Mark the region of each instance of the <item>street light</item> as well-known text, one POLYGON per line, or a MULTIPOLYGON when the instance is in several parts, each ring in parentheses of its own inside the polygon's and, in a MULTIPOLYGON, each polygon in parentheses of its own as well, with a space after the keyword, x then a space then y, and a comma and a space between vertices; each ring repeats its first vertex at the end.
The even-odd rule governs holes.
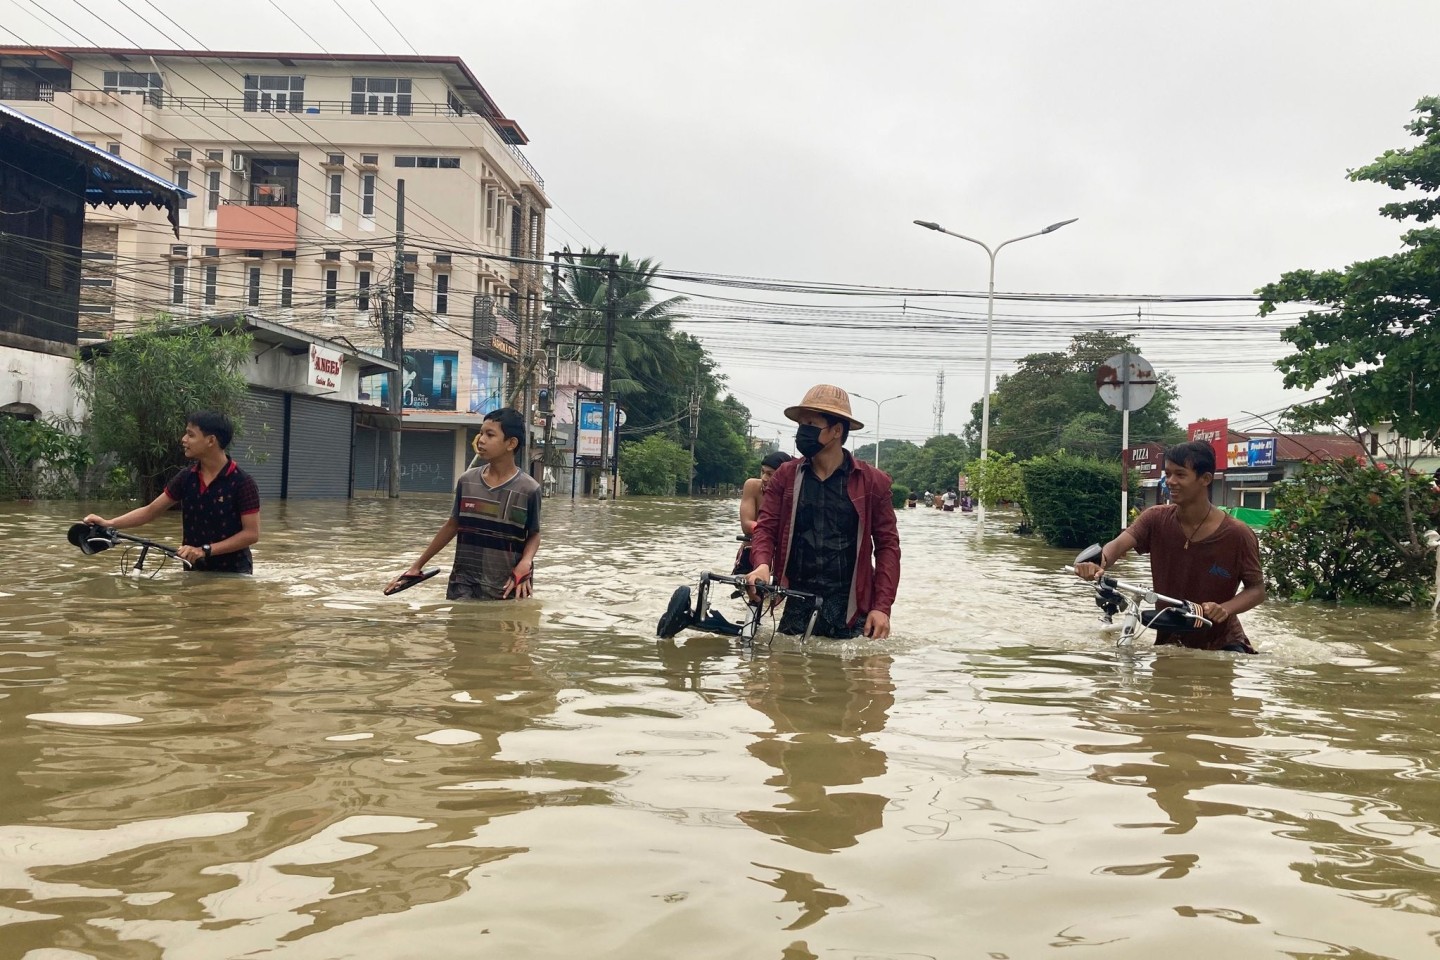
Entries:
MULTIPOLYGON (((1071 219, 1053 223, 1038 231, 1004 241, 993 248, 979 240, 944 228, 935 222, 915 220, 914 223, 925 228, 971 242, 985 250, 989 258, 989 275, 984 373, 984 389, 982 401, 981 446, 980 459, 984 461, 988 460, 988 439, 993 319, 994 313, 995 261, 1000 250, 1011 243, 1051 233, 1079 219, 1071 219)), ((978 506, 977 519, 978 528, 984 529, 985 509, 983 502, 978 506)))
POLYGON ((880 426, 881 418, 881 408, 883 404, 892 400, 901 398, 907 395, 898 395, 878 401, 852 391, 849 396, 869 401, 876 405, 876 418, 875 422, 876 440, 875 468, 879 469, 881 460, 880 454, 881 436, 880 426))

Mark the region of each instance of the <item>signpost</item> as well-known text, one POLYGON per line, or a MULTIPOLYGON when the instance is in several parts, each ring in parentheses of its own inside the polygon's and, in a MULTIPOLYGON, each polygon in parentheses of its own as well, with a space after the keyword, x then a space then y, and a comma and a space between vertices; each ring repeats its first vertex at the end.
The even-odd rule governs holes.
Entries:
POLYGON ((1158 382, 1153 367, 1138 353, 1125 352, 1111 357, 1097 369, 1095 379, 1096 387, 1103 402, 1122 413, 1121 531, 1128 525, 1128 479, 1129 471, 1123 461, 1124 452, 1129 446, 1129 417, 1131 412, 1142 409, 1153 399, 1158 382))

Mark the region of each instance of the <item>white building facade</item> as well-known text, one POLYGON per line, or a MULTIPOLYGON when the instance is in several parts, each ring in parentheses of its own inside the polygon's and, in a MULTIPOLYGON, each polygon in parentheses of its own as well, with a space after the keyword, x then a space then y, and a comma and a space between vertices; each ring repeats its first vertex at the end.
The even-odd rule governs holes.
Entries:
MULTIPOLYGON (((403 490, 447 492, 469 457, 466 445, 487 411, 529 396, 543 305, 543 268, 521 262, 543 257, 547 202, 543 180, 520 151, 526 139, 459 58, 75 48, 7 49, 0 53, 0 100, 184 186, 197 195, 181 209, 178 240, 159 214, 139 219, 95 211, 86 224, 80 324, 82 338, 120 335, 157 312, 195 320, 242 314, 376 354, 382 350, 381 321, 399 304, 405 318, 403 490), (396 234, 400 181, 404 182, 404 246, 397 265, 396 234)), ((364 411, 388 401, 388 384, 373 376, 358 388, 352 457, 356 491, 387 487, 381 432, 368 426, 364 411)))

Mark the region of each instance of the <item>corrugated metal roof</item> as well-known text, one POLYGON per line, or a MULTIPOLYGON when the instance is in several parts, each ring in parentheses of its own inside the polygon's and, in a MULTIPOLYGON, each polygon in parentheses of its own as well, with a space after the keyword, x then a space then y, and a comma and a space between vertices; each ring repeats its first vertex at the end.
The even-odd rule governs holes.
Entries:
POLYGON ((192 198, 196 195, 138 166, 5 104, 0 102, 0 125, 11 122, 27 128, 58 147, 66 149, 87 165, 87 180, 84 200, 91 205, 154 206, 167 209, 171 223, 178 235, 178 206, 181 198, 192 198))

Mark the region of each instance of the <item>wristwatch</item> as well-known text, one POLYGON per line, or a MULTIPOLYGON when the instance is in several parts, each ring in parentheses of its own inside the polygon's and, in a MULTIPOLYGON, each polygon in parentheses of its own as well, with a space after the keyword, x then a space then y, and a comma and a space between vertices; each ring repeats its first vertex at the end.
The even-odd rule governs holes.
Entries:
POLYGON ((207 560, 211 558, 212 554, 212 545, 207 543, 201 547, 203 551, 207 560))

